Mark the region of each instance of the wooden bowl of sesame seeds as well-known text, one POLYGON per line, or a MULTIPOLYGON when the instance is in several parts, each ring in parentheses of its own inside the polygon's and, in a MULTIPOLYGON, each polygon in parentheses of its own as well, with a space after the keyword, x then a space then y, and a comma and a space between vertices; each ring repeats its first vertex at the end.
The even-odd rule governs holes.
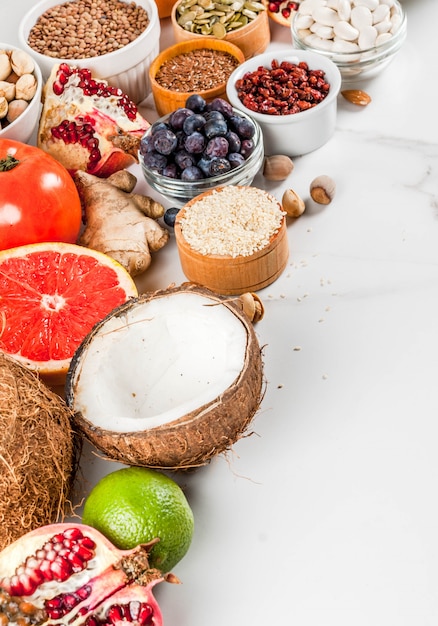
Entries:
POLYGON ((203 286, 219 294, 226 295, 240 295, 247 292, 255 292, 273 283, 285 269, 289 254, 285 214, 278 200, 263 190, 250 186, 229 186, 219 187, 198 196, 183 206, 177 215, 175 223, 175 236, 182 269, 189 281, 203 286))
POLYGON ((188 41, 175 44, 160 53, 152 62, 149 69, 149 79, 156 109, 160 117, 166 115, 185 105, 187 98, 194 93, 199 94, 208 102, 218 97, 226 99, 226 87, 229 76, 245 59, 241 50, 233 44, 225 41, 205 38, 200 38, 195 41, 188 41))

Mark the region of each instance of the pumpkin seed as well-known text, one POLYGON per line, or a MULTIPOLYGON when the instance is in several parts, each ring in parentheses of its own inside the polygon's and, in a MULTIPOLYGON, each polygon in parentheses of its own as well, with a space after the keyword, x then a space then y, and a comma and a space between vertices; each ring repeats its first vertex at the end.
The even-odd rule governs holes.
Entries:
POLYGON ((211 34, 220 39, 224 38, 229 31, 233 31, 246 25, 257 17, 259 13, 265 9, 264 5, 256 0, 220 0, 220 2, 213 2, 213 0, 181 0, 177 8, 177 21, 180 26, 186 30, 203 35, 211 34))

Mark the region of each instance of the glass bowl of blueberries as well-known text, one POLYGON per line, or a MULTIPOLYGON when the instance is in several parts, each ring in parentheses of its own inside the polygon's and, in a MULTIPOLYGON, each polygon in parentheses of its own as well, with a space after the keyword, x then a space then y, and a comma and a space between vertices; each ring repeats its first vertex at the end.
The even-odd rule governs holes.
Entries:
POLYGON ((199 94, 192 94, 187 99, 184 106, 177 109, 154 122, 141 139, 139 151, 139 160, 146 182, 155 190, 179 207, 200 194, 216 187, 227 185, 250 185, 264 162, 264 148, 262 132, 258 123, 245 113, 235 109, 226 99, 216 98, 207 103, 199 94))

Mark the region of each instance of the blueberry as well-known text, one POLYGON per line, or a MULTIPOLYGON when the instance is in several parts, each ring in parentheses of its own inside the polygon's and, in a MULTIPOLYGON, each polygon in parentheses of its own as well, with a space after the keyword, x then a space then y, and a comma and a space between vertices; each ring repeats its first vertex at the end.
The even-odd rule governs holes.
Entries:
POLYGON ((174 158, 176 165, 182 170, 188 167, 195 165, 195 160, 193 155, 189 154, 186 150, 182 149, 175 153, 174 158))
POLYGON ((184 120, 191 115, 193 115, 193 111, 189 109, 184 107, 180 107, 170 114, 168 121, 170 125, 173 130, 180 130, 183 128, 184 120))
POLYGON ((224 117, 229 117, 233 115, 233 108, 231 104, 226 100, 218 97, 212 100, 213 101, 206 106, 211 111, 218 111, 224 115, 224 117))
POLYGON ((156 151, 164 155, 169 155, 176 149, 177 145, 177 139, 175 135, 171 130, 167 129, 161 129, 153 134, 153 145, 156 151))
POLYGON ((176 164, 174 163, 169 163, 164 167, 162 171, 162 175, 168 177, 168 178, 177 179, 178 177, 178 168, 176 164))
POLYGON ((196 131, 191 134, 187 136, 185 141, 184 146, 188 153, 193 154, 200 154, 204 151, 206 142, 204 135, 198 131, 196 131))
POLYGON ((199 113, 204 111, 206 107, 206 101, 201 95, 197 94, 191 94, 187 99, 185 103, 185 107, 190 109, 195 112, 199 113))
POLYGON ((177 137, 177 144, 176 151, 182 149, 184 149, 184 143, 186 138, 186 134, 183 130, 179 130, 175 132, 175 136, 177 137))
POLYGON ((210 158, 204 154, 198 161, 197 163, 197 167, 200 168, 203 173, 205 177, 206 177, 210 176, 209 171, 211 160, 211 158, 210 158))
POLYGON ((144 155, 154 150, 153 142, 153 138, 151 134, 148 134, 143 136, 140 142, 140 147, 139 149, 141 154, 144 155))
POLYGON ((216 136, 225 136, 228 130, 228 126, 225 120, 221 120, 208 120, 204 127, 204 132, 205 136, 209 139, 216 136))
POLYGON ((192 182, 200 180, 204 178, 202 171, 198 167, 194 166, 191 166, 182 171, 181 176, 181 180, 185 181, 192 182))
POLYGON ((205 117, 206 121, 218 119, 221 120, 225 120, 225 118, 221 112, 213 110, 211 111, 207 111, 203 113, 204 119, 205 117))
POLYGON ((254 151, 255 145, 252 139, 245 139, 241 141, 243 142, 242 143, 240 152, 245 159, 247 159, 252 153, 254 151))
POLYGON ((165 223, 169 226, 173 228, 175 224, 175 220, 177 215, 180 210, 179 208, 175 207, 171 207, 166 210, 163 217, 165 223))
POLYGON ((208 141, 207 145, 205 149, 205 154, 210 157, 225 157, 229 150, 229 144, 226 138, 221 136, 222 137, 214 137, 208 141))
POLYGON ((201 131, 204 126, 206 122, 205 118, 200 114, 193 114, 185 119, 183 125, 183 130, 186 135, 190 135, 192 133, 196 131, 201 131))
POLYGON ((227 173, 231 168, 230 162, 226 158, 222 157, 213 157, 210 162, 209 173, 210 176, 218 176, 216 175, 227 173))
POLYGON ((238 135, 234 131, 230 130, 226 133, 225 138, 227 139, 229 146, 229 151, 232 152, 236 153, 240 152, 241 146, 241 140, 238 135))
POLYGON ((152 151, 147 153, 143 156, 143 160, 144 164, 147 168, 157 172, 161 173, 167 164, 167 157, 155 151, 152 151))
POLYGON ((255 127, 253 123, 249 120, 241 116, 236 115, 231 118, 231 123, 234 129, 237 133, 241 139, 250 139, 254 136, 255 132, 255 127))
POLYGON ((240 166, 241 165, 245 162, 245 159, 243 155, 237 152, 233 152, 228 154, 228 159, 232 169, 236 169, 235 168, 240 166))
POLYGON ((162 121, 156 121, 151 125, 150 132, 151 135, 160 130, 168 129, 170 127, 169 126, 166 122, 162 121))

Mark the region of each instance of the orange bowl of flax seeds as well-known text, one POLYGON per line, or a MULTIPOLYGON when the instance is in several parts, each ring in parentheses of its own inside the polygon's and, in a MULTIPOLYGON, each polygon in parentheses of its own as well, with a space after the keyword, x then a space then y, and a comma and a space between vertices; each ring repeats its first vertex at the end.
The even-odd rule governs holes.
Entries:
POLYGON ((152 62, 149 69, 149 79, 156 109, 160 116, 166 115, 185 105, 187 98, 194 93, 199 94, 208 102, 218 97, 226 99, 226 87, 229 76, 245 59, 244 55, 240 48, 230 42, 208 38, 200 38, 195 40, 177 43, 160 53, 152 62))

